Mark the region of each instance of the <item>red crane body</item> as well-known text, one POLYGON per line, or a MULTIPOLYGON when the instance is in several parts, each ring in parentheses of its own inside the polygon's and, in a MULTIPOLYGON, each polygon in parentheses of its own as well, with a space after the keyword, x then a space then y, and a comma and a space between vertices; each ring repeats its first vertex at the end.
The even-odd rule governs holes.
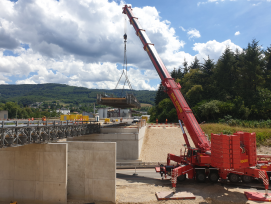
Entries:
POLYGON ((123 9, 123 13, 127 15, 136 32, 137 35, 140 39, 143 45, 144 50, 147 52, 152 62, 162 81, 163 86, 166 88, 166 91, 173 103, 176 108, 179 120, 182 120, 188 131, 195 145, 195 147, 200 148, 202 152, 210 150, 210 144, 198 123, 194 116, 194 115, 188 105, 180 91, 181 86, 175 82, 169 73, 159 56, 154 46, 146 34, 145 30, 143 30, 136 17, 134 17, 131 7, 125 6, 123 9))
POLYGON ((270 160, 258 163, 259 168, 250 168, 251 166, 256 164, 256 159, 261 157, 256 157, 256 143, 255 134, 238 132, 231 136, 225 135, 216 135, 212 134, 212 140, 214 140, 214 147, 213 156, 211 153, 211 145, 198 123, 183 96, 180 90, 181 88, 180 84, 176 83, 169 73, 158 54, 154 46, 151 42, 146 33, 142 28, 138 21, 138 18, 134 17, 131 6, 124 5, 123 9, 123 13, 127 15, 136 32, 136 34, 140 39, 143 45, 143 48, 147 53, 161 79, 166 92, 176 108, 178 117, 183 133, 187 148, 183 155, 178 155, 168 154, 166 166, 162 165, 156 168, 156 171, 160 173, 162 177, 169 175, 171 176, 172 187, 176 187, 177 180, 181 181, 185 179, 187 174, 190 179, 196 178, 195 179, 200 182, 204 182, 207 176, 211 182, 217 182, 219 178, 224 179, 228 178, 232 182, 237 182, 241 176, 243 182, 247 182, 254 178, 261 178, 264 182, 265 188, 268 189, 271 172, 270 160), (181 121, 183 122, 194 144, 195 148, 191 147, 186 134, 182 126, 181 121), (177 162, 177 165, 170 165, 171 161, 177 162), (220 143, 223 151, 219 151, 220 143))

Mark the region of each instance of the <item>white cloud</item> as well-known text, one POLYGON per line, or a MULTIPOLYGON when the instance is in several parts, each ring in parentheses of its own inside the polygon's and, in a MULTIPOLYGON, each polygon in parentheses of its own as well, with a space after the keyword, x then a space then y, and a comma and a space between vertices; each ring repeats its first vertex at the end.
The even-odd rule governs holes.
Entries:
POLYGON ((198 30, 194 29, 190 29, 187 33, 189 37, 189 39, 193 38, 197 38, 201 37, 200 32, 198 30))
MULTIPOLYGON (((203 5, 209 3, 213 3, 218 4, 219 2, 223 2, 226 0, 210 0, 203 2, 199 2, 198 1, 197 6, 200 6, 202 4, 203 5)), ((235 0, 229 0, 232 1, 237 1, 235 0)))
POLYGON ((186 31, 186 29, 185 29, 181 26, 179 27, 183 30, 181 31, 186 31))
POLYGON ((254 4, 251 5, 253 6, 257 6, 261 4, 261 2, 254 4))
POLYGON ((197 57, 200 61, 203 61, 203 59, 207 59, 209 54, 209 56, 210 58, 215 60, 216 62, 225 50, 227 46, 233 51, 235 52, 237 48, 240 51, 242 51, 242 48, 235 44, 230 41, 232 40, 227 40, 221 43, 216 41, 217 40, 213 40, 205 43, 195 43, 193 49, 193 50, 198 52, 197 57))
MULTIPOLYGON (((0 0, 0 83, 15 83, 19 84, 28 83, 60 83, 91 88, 99 88, 110 89, 115 88, 122 71, 117 68, 123 61, 123 24, 122 3, 110 2, 103 0, 96 1, 82 0, 57 1, 53 0, 39 0, 10 2, 9 0, 0 0), (7 56, 3 54, 6 49, 13 50, 18 56, 7 56), (20 46, 27 43, 30 48, 26 50, 20 46)), ((133 7, 134 15, 139 18, 140 24, 154 44, 161 58, 169 71, 180 66, 184 58, 190 63, 195 57, 181 50, 186 43, 175 35, 175 30, 167 20, 162 21, 155 7, 146 6, 142 8, 133 7)), ((157 84, 150 85, 150 81, 159 79, 158 75, 155 70, 146 53, 142 48, 142 44, 131 25, 127 24, 128 41, 127 46, 127 55, 129 66, 128 75, 134 89, 157 89, 157 84)), ((221 49, 215 49, 216 46, 225 43, 213 42, 213 49, 208 49, 210 41, 204 44, 195 44, 193 49, 199 52, 197 56, 203 57, 209 55, 214 59, 221 53, 221 49)), ((179 27, 186 31, 190 38, 200 37, 200 32, 195 29, 186 29, 179 27)))
POLYGON ((237 33, 236 31, 234 35, 237 35, 235 36, 240 35, 240 33, 238 30, 237 33))

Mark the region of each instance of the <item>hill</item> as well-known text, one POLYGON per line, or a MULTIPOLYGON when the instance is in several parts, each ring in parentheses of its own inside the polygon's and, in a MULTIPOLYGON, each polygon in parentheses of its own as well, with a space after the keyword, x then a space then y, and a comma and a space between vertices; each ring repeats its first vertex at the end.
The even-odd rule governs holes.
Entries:
MULTIPOLYGON (((90 89, 82 87, 71 86, 62 84, 56 84, 50 83, 48 84, 34 84, 12 85, 0 85, 0 101, 3 102, 12 101, 24 104, 30 104, 35 102, 46 101, 54 101, 59 100, 64 103, 73 103, 75 104, 96 102, 96 94, 103 93, 112 94, 115 96, 120 97, 124 96, 127 92, 131 93, 131 90, 126 90, 118 89, 114 90, 98 89, 90 89)), ((137 99, 142 103, 154 104, 154 99, 157 91, 139 90, 134 90, 133 92, 137 99)))

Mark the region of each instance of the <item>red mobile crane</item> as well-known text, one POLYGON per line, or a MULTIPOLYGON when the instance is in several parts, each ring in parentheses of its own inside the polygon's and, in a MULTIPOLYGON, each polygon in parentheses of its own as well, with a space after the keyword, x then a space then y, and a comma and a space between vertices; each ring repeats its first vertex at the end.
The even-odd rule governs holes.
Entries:
POLYGON ((127 15, 136 32, 136 34, 140 39, 143 45, 144 50, 146 51, 161 79, 166 92, 172 101, 177 111, 179 121, 187 147, 184 153, 179 155, 168 154, 167 159, 167 165, 162 165, 156 168, 156 172, 160 173, 162 177, 167 175, 171 176, 171 180, 172 186, 175 192, 177 180, 181 181, 185 179, 187 174, 189 179, 195 178, 198 182, 204 182, 207 176, 211 182, 217 182, 219 178, 224 179, 228 179, 232 182, 238 182, 241 177, 243 182, 250 182, 254 178, 262 179, 266 190, 266 195, 267 195, 269 184, 269 180, 271 169, 269 161, 257 161, 256 148, 256 137, 255 133, 250 133, 238 132, 232 135, 220 135, 212 134, 211 137, 213 149, 211 151, 211 144, 199 125, 192 112, 180 91, 181 87, 179 83, 176 83, 169 73, 158 54, 154 46, 139 23, 138 18, 134 17, 131 6, 124 5, 123 9, 123 13, 127 15), (184 129, 182 123, 184 124, 195 146, 196 147, 191 147, 184 129), (177 162, 177 165, 170 165, 171 161, 177 162))

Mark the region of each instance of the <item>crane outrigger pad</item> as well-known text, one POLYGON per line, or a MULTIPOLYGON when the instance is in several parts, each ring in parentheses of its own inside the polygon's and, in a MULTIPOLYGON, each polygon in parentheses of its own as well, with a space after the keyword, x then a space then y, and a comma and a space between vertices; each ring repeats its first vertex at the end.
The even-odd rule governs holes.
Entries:
POLYGON ((158 200, 184 200, 193 199, 193 200, 195 199, 195 195, 193 193, 184 191, 182 192, 178 192, 174 193, 171 191, 166 191, 164 192, 157 192, 155 193, 158 200))
POLYGON ((254 201, 258 201, 271 202, 271 194, 269 193, 267 197, 265 193, 253 192, 244 192, 244 193, 246 196, 248 200, 254 201))
POLYGON ((139 102, 133 94, 126 94, 126 97, 122 97, 122 98, 108 96, 105 94, 97 94, 97 104, 109 106, 115 108, 120 108, 124 109, 129 108, 140 108, 141 106, 139 102))

